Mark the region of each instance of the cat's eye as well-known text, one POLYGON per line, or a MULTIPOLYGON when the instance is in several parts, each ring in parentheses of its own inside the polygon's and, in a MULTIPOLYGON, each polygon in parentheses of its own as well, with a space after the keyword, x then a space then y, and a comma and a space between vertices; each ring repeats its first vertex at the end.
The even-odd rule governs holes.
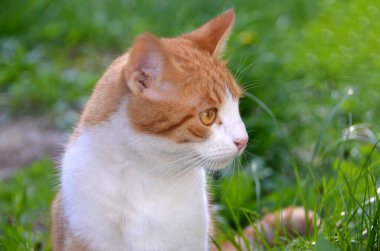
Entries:
POLYGON ((211 108, 204 111, 200 112, 199 117, 201 121, 204 125, 210 125, 214 122, 216 118, 217 110, 216 108, 211 108))

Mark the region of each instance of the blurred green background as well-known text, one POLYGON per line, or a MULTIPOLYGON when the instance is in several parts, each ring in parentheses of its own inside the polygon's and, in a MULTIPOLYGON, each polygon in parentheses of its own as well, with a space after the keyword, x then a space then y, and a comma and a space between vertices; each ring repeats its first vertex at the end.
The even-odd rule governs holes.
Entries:
MULTIPOLYGON (((214 177, 211 183, 220 217, 218 219, 225 239, 231 231, 236 230, 268 211, 290 205, 302 205, 314 210, 327 221, 315 235, 288 243, 283 249, 356 250, 379 248, 380 205, 379 201, 380 153, 377 144, 380 134, 380 1, 362 0, 323 0, 319 1, 277 0, 218 1, 212 0, 174 1, 122 0, 103 1, 1 0, 0 5, 0 123, 9 124, 27 117, 41 117, 58 131, 70 132, 97 79, 114 58, 126 51, 133 38, 146 30, 162 37, 171 37, 190 31, 229 8, 235 8, 237 19, 226 53, 230 68, 241 85, 245 87, 246 94, 241 103, 241 111, 250 135, 250 143, 240 165, 214 177)), ((19 170, 10 177, 0 180, 0 250, 44 250, 50 248, 48 237, 48 210, 54 191, 55 178, 52 159, 46 158, 30 164, 29 168, 19 170)))

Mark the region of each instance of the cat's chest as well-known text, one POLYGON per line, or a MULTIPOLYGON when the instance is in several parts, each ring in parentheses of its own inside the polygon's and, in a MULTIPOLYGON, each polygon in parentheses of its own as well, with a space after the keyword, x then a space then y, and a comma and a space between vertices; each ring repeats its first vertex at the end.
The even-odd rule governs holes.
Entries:
POLYGON ((139 187, 136 185, 133 192, 142 196, 131 199, 126 197, 124 209, 121 213, 123 217, 124 227, 123 234, 128 243, 132 244, 131 249, 138 247, 149 251, 154 245, 156 250, 206 250, 208 234, 208 225, 207 202, 205 182, 203 175, 195 174, 188 174, 189 177, 179 177, 167 180, 165 184, 157 184, 153 182, 147 182, 139 187))
POLYGON ((112 247, 112 250, 207 250, 208 226, 207 201, 205 175, 203 170, 198 168, 166 175, 160 175, 150 172, 140 163, 129 163, 122 165, 113 165, 105 167, 101 162, 94 163, 89 158, 88 165, 84 165, 83 161, 77 162, 74 157, 65 164, 70 165, 66 170, 71 178, 64 186, 64 193, 70 197, 68 205, 75 205, 66 209, 73 227, 86 239, 90 239, 95 247, 112 247), (91 177, 86 185, 75 180, 85 176, 91 177))

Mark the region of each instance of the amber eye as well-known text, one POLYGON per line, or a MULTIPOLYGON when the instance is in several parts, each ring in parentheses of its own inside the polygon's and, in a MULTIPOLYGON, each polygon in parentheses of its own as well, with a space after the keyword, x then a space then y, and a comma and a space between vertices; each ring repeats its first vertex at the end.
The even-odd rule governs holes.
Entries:
POLYGON ((210 125, 214 122, 216 118, 217 110, 216 108, 211 108, 204 111, 200 112, 199 116, 201 121, 204 125, 210 125))

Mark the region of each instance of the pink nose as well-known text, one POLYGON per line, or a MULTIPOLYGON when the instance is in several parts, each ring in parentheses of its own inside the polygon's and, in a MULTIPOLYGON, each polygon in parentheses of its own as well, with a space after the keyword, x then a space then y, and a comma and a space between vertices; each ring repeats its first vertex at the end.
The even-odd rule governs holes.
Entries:
POLYGON ((248 138, 246 137, 244 138, 242 138, 234 140, 235 145, 237 146, 238 150, 239 151, 245 147, 248 141, 248 138))

